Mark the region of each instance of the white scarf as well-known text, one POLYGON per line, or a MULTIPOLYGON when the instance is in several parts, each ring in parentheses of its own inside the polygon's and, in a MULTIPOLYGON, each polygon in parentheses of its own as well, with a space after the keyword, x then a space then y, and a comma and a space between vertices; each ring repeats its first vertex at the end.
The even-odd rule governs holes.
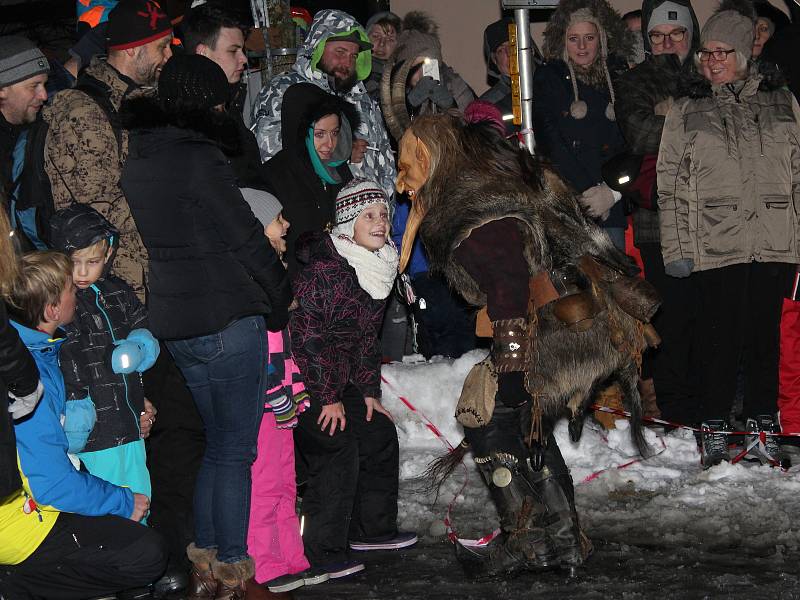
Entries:
POLYGON ((397 274, 399 259, 398 253, 391 239, 382 248, 373 252, 359 245, 348 235, 338 228, 334 228, 330 236, 338 253, 342 256, 355 271, 359 284, 373 299, 380 300, 387 298, 391 291, 397 274))

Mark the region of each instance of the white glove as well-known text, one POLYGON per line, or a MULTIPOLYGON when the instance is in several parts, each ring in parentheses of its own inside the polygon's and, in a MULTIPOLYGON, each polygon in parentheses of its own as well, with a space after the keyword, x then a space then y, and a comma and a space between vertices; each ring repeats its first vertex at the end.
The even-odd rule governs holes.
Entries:
POLYGON ((613 190, 604 183, 592 187, 583 192, 577 201, 585 208, 587 213, 592 217, 604 220, 608 218, 611 209, 614 205, 622 196, 620 193, 613 190))
POLYGON ((43 394, 44 390, 43 385, 40 380, 35 391, 23 397, 19 397, 9 392, 9 397, 14 398, 13 402, 9 404, 9 411, 15 420, 19 419, 31 413, 35 408, 43 394))

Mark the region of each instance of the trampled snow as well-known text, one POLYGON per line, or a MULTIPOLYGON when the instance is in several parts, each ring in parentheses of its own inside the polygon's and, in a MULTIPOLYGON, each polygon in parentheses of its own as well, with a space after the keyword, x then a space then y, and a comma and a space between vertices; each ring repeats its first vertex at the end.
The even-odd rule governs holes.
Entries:
MULTIPOLYGON (((800 547, 800 482, 797 465, 785 472, 756 463, 722 464, 703 471, 693 434, 687 430, 676 430, 665 435, 646 429, 646 438, 655 456, 621 467, 640 458, 631 443, 627 420, 617 420, 617 429, 606 431, 588 418, 581 439, 577 444, 570 442, 565 421, 559 422, 555 434, 575 482, 577 507, 584 528, 591 538, 628 545, 702 549, 737 548, 751 555, 776 557, 796 553, 800 547)), ((429 461, 444 452, 443 444, 422 421, 422 412, 454 446, 464 437, 453 415, 465 376, 473 364, 483 358, 487 352, 476 350, 459 359, 386 365, 384 369, 383 404, 393 413, 399 433, 401 452, 400 526, 434 538, 444 533, 442 518, 467 474, 468 485, 453 507, 453 522, 461 537, 475 538, 490 533, 497 524, 495 510, 468 454, 465 469, 458 469, 444 487, 437 503, 422 492, 415 478, 423 472, 429 461), (397 397, 404 396, 419 412, 410 411, 397 397)))

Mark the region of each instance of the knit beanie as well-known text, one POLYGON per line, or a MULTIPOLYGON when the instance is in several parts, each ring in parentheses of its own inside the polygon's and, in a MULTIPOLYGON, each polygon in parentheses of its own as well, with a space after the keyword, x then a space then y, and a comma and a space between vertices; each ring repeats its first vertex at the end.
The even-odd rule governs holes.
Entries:
POLYGON ((666 24, 678 27, 682 27, 686 30, 687 42, 687 47, 692 48, 692 38, 694 27, 694 23, 691 11, 688 6, 685 6, 671 0, 667 0, 654 8, 646 25, 648 34, 657 26, 666 24))
POLYGON ((265 191, 251 188, 240 188, 240 192, 258 221, 265 227, 269 226, 278 216, 283 210, 282 205, 275 196, 265 191))
POLYGON ((442 52, 440 40, 436 35, 410 29, 404 31, 400 34, 394 56, 397 63, 408 60, 412 60, 420 56, 438 60, 441 64, 442 60, 442 52))
POLYGON ((705 47, 708 42, 713 41, 722 42, 729 45, 742 54, 749 60, 751 56, 754 39, 754 23, 752 19, 735 10, 725 10, 713 14, 706 22, 701 32, 701 44, 705 47))
POLYGON ((229 96, 229 87, 226 75, 219 65, 207 57, 197 54, 175 54, 167 61, 158 80, 158 96, 167 111, 182 109, 208 110, 227 101, 229 96))
MULTIPOLYGON (((616 120, 614 107, 615 95, 607 65, 608 49, 607 35, 598 18, 587 8, 581 8, 571 14, 565 33, 565 38, 570 27, 578 23, 587 22, 594 24, 597 29, 600 40, 599 56, 595 59, 600 61, 605 77, 611 101, 607 106, 605 112, 606 117, 612 121, 616 120)), ((584 119, 588 112, 588 106, 585 101, 580 100, 573 63, 568 56, 566 38, 564 41, 563 58, 568 67, 572 84, 574 99, 570 106, 570 115, 575 119, 584 119)))
POLYGON ((352 237, 356 218, 368 207, 377 203, 385 205, 389 209, 389 203, 385 192, 378 184, 373 181, 362 178, 354 178, 340 190, 336 198, 335 207, 336 228, 339 233, 344 233, 352 237))
POLYGON ((169 18, 158 2, 154 0, 121 0, 108 15, 107 44, 108 51, 115 51, 129 49, 144 45, 171 34, 173 29, 169 18))
POLYGON ((509 23, 514 22, 509 18, 505 18, 494 22, 487 26, 484 31, 484 45, 488 50, 491 53, 495 51, 504 43, 509 41, 509 34, 508 29, 509 23))
POLYGON ((0 87, 5 87, 37 75, 49 73, 50 69, 49 64, 41 50, 30 40, 21 36, 0 36, 0 87))

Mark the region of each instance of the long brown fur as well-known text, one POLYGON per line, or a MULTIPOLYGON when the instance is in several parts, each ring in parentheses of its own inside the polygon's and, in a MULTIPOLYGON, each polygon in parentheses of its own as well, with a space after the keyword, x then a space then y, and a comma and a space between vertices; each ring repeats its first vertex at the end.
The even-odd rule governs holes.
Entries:
MULTIPOLYGON (((486 299, 476 283, 454 258, 453 251, 474 229, 493 220, 509 217, 517 218, 525 243, 525 256, 532 276, 543 270, 574 268, 581 256, 588 254, 607 266, 627 275, 638 272, 630 258, 615 248, 606 234, 583 214, 572 191, 560 181, 550 169, 509 144, 490 126, 483 124, 466 124, 454 113, 417 118, 409 129, 428 147, 431 157, 430 177, 418 192, 416 200, 425 216, 420 231, 433 270, 443 273, 453 287, 475 306, 485 305, 486 299)), ((577 333, 566 328, 552 313, 552 304, 538 310, 535 360, 532 371, 538 388, 543 396, 542 407, 547 418, 554 422, 561 416, 572 399, 581 398, 581 411, 590 403, 595 390, 611 381, 620 382, 632 420, 632 438, 643 454, 647 452, 640 425, 641 401, 637 388, 638 370, 635 357, 645 349, 639 322, 621 309, 605 290, 597 290, 606 306, 588 331, 577 333), (626 347, 620 349, 620 337, 626 347)))

